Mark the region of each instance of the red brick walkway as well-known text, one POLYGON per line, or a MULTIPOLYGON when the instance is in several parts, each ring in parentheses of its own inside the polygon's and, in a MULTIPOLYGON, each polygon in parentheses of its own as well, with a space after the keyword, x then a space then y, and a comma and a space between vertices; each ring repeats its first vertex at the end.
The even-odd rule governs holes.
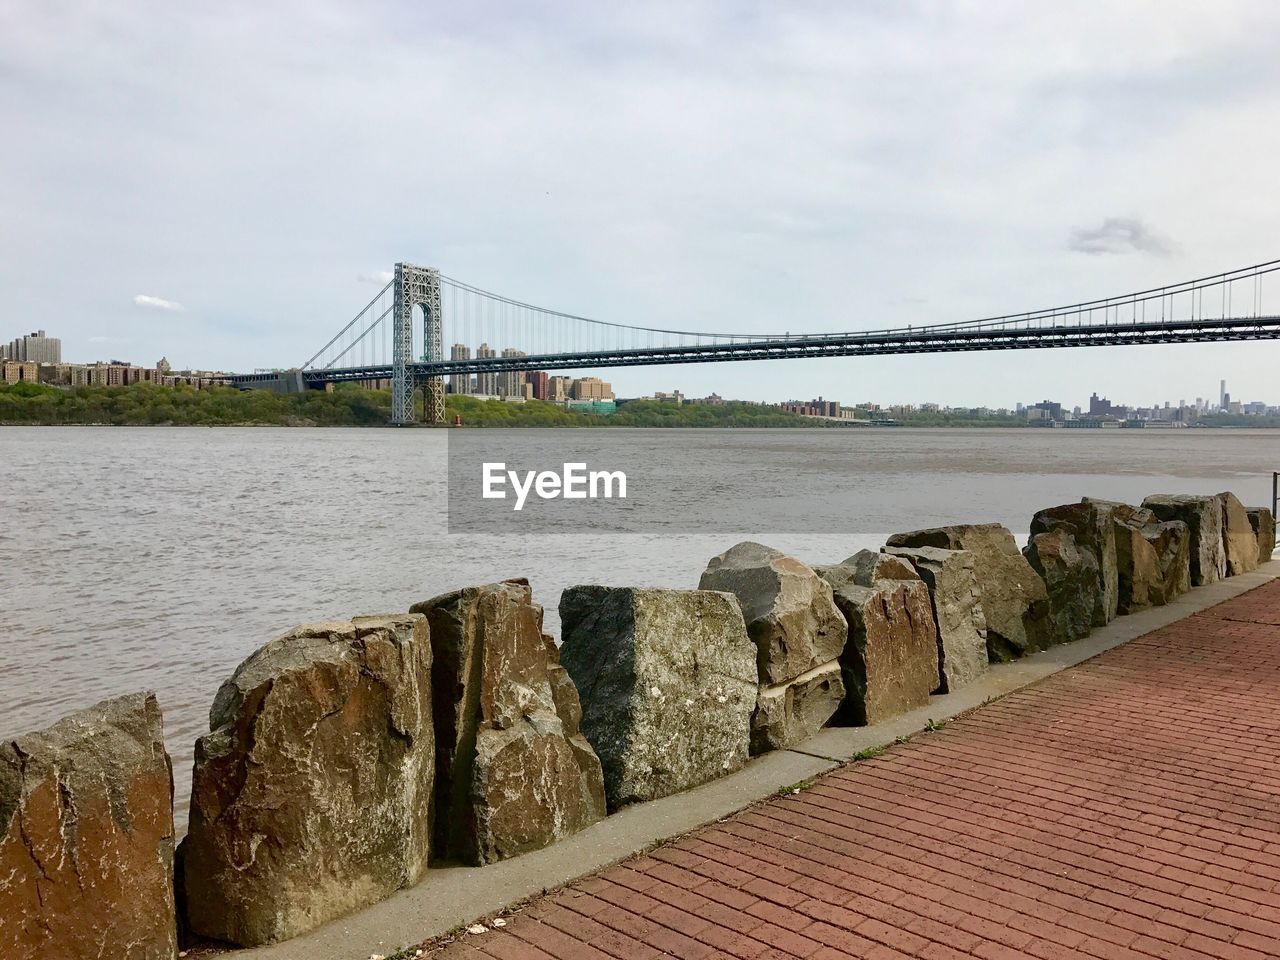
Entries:
POLYGON ((435 948, 428 956, 499 960, 693 958, 845 958, 1075 957, 1192 960, 1280 957, 1280 587, 1280 580, 1128 644, 886 751, 881 757, 837 770, 798 794, 762 802, 725 820, 530 903, 500 928, 435 948))

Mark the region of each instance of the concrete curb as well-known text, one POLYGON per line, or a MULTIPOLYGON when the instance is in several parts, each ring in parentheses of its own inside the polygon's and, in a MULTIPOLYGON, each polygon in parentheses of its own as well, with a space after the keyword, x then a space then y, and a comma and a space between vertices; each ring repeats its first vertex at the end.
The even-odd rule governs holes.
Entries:
POLYGON ((483 868, 447 867, 430 869, 421 883, 386 900, 282 944, 233 952, 247 960, 366 960, 373 953, 390 954, 574 880, 652 846, 655 841, 678 835, 720 819, 789 785, 823 774, 863 751, 892 744, 897 738, 921 732, 929 725, 966 712, 1118 646, 1279 578, 1280 560, 1273 560, 1255 571, 1195 589, 1167 605, 1117 619, 1089 636, 1008 664, 993 665, 984 678, 955 693, 934 697, 928 705, 867 728, 828 728, 798 747, 756 757, 738 772, 678 795, 630 807, 551 847, 483 868))

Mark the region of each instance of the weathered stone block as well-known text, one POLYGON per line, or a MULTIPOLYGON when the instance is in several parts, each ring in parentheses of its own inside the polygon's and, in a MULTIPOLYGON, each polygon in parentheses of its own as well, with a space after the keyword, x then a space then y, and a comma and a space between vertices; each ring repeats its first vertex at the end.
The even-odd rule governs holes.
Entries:
POLYGON ((1115 536, 1119 592, 1118 613, 1127 614, 1152 606, 1164 604, 1189 588, 1189 563, 1190 537, 1186 525, 1180 521, 1161 523, 1150 510, 1116 502, 1088 498, 1104 520, 1111 523, 1115 536))
POLYGON ((939 692, 951 692, 983 676, 989 667, 986 618, 981 606, 980 591, 974 570, 974 557, 969 551, 927 547, 888 547, 885 552, 909 562, 929 589, 936 624, 941 673, 939 692))
POLYGON ((940 682, 937 632, 929 589, 904 559, 871 551, 862 551, 839 565, 820 568, 822 577, 832 585, 834 598, 849 625, 849 640, 839 661, 847 695, 837 717, 843 722, 857 725, 874 723, 924 704, 940 682))
POLYGON ((186 919, 195 934, 248 946, 287 939, 416 882, 428 865, 435 753, 431 714, 431 653, 425 618, 413 614, 315 623, 299 627, 264 646, 242 663, 217 694, 210 715, 210 733, 197 741, 189 832, 181 851, 186 919))
POLYGON ((1269 508, 1249 508, 1247 512, 1250 522, 1258 542, 1259 554, 1259 563, 1265 563, 1270 561, 1275 550, 1276 542, 1276 531, 1275 520, 1269 508))
POLYGON ((738 769, 748 758, 751 718, 756 706, 758 687, 756 648, 748 636, 738 601, 732 594, 704 591, 576 586, 563 592, 559 609, 563 632, 560 660, 576 685, 582 704, 582 730, 601 760, 609 808, 662 797, 692 787, 738 769))
POLYGON ((1046 623, 1049 611, 1048 596, 1045 584, 1022 555, 1011 532, 1000 524, 976 524, 933 528, 892 535, 887 542, 888 547, 935 547, 953 550, 967 550, 973 554, 975 574, 981 591, 981 603, 986 619, 989 658, 994 661, 1006 661, 1050 645, 1052 641, 1046 623))
POLYGON ((1190 589, 1190 549, 1191 539, 1187 525, 1179 520, 1145 525, 1139 529, 1155 557, 1158 574, 1148 586, 1148 599, 1152 605, 1164 605, 1190 589))
POLYGON ((1192 585, 1197 586, 1218 581, 1226 575, 1226 559, 1223 544, 1223 527, 1222 502, 1218 497, 1180 494, 1163 494, 1146 497, 1141 506, 1151 511, 1159 521, 1181 521, 1186 524, 1190 537, 1190 577, 1192 585))
POLYGON ((170 960, 178 953, 173 884, 174 836, 172 812, 173 777, 163 742, 161 712, 153 695, 140 693, 108 700, 69 716, 46 729, 0 743, 0 955, 7 960, 33 960, 111 957, 126 960, 170 960))
POLYGON ((1235 576, 1257 568, 1259 554, 1258 539, 1246 510, 1237 497, 1228 491, 1216 495, 1221 503, 1223 522, 1223 542, 1227 576, 1235 576))
POLYGON ((732 592, 738 599, 749 634, 758 647, 760 684, 769 686, 784 683, 838 658, 844 646, 847 628, 832 599, 830 586, 823 582, 811 568, 797 560, 759 543, 743 542, 711 560, 701 578, 699 589, 732 592))
POLYGON ((733 592, 744 612, 748 633, 756 644, 760 687, 759 708, 753 720, 751 747, 754 754, 798 743, 816 733, 838 709, 846 691, 836 664, 847 635, 847 626, 832 598, 830 587, 808 566, 767 546, 742 542, 711 561, 701 579, 700 588, 733 592))
POLYGON ((788 747, 811 737, 829 721, 845 698, 846 691, 840 663, 834 660, 786 683, 760 688, 756 710, 752 715, 750 751, 757 754, 788 747))
POLYGON ((1031 535, 1024 554, 1035 571, 1046 584, 1049 602, 1048 631, 1053 642, 1065 642, 1088 636, 1102 603, 1101 581, 1097 558, 1089 549, 1080 546, 1069 527, 1061 526, 1031 535))
POLYGON ((1118 568, 1114 526, 1103 510, 1087 497, 1080 502, 1062 505, 1038 511, 1031 519, 1029 544, 1038 534, 1055 531, 1064 531, 1070 534, 1077 549, 1092 557, 1097 573, 1098 584, 1093 596, 1092 626, 1102 626, 1116 617, 1118 610, 1118 568))
POLYGON ((576 690, 557 660, 555 647, 542 632, 543 610, 533 602, 528 582, 519 580, 461 589, 413 606, 411 611, 427 616, 433 653, 432 696, 437 744, 435 849, 438 856, 452 856, 475 866, 544 847, 582 829, 605 815, 602 771, 598 760, 578 729, 581 713, 576 690))

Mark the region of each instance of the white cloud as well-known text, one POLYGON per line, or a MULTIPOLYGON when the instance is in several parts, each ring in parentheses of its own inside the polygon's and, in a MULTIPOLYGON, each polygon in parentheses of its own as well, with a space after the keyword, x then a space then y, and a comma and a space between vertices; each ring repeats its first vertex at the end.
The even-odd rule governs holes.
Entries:
POLYGON ((182 312, 186 308, 180 303, 151 295, 139 294, 133 298, 133 302, 139 306, 177 312, 182 312))
POLYGON ((362 273, 358 274, 356 279, 360 282, 382 286, 388 283, 393 279, 393 272, 384 270, 367 273, 362 273))
POLYGON ((1140 219, 1112 217, 1104 220, 1099 226, 1091 228, 1076 228, 1072 231, 1068 244, 1069 250, 1093 255, 1126 253, 1135 251, 1148 253, 1158 256, 1168 256, 1173 250, 1173 243, 1153 230, 1140 219))

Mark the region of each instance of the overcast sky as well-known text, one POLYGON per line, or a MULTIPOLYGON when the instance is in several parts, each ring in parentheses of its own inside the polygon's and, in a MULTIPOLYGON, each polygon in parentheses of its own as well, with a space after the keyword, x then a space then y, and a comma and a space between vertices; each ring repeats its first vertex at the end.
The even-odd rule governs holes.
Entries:
MULTIPOLYGON (((695 329, 820 331, 960 320, 1125 292, 1280 257, 1273 179, 1280 142, 1280 6, 1270 2, 976 3, 350 3, 0 2, 0 340, 41 326, 64 340, 64 357, 241 369, 301 363, 371 296, 370 280, 399 260, 438 266, 451 276, 530 302, 613 321, 695 329)), ((1215 395, 1222 376, 1236 398, 1280 402, 1278 343, 646 368, 605 373, 625 395, 673 388, 757 399, 826 398, 1006 405, 1049 397, 1074 405, 1094 390, 1128 403, 1215 395)), ((1280 312, 1280 275, 1267 305, 1280 312)))

